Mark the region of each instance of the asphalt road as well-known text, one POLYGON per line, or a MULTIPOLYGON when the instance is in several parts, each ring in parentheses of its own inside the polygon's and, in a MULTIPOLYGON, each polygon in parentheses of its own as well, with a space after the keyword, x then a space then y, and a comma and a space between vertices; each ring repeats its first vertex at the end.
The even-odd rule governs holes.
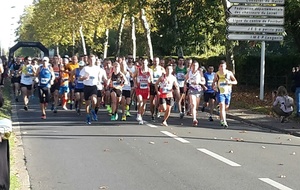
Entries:
POLYGON ((145 119, 149 123, 142 125, 138 125, 133 116, 126 121, 111 121, 107 113, 102 109, 98 115, 100 120, 89 125, 84 124, 85 115, 77 116, 74 110, 65 111, 61 110, 55 115, 48 109, 47 120, 41 120, 38 105, 30 105, 29 111, 24 111, 20 102, 16 104, 18 120, 21 132, 25 154, 26 164, 28 171, 32 190, 97 190, 101 189, 120 190, 218 190, 251 190, 300 189, 300 167, 299 163, 300 157, 300 138, 248 125, 239 121, 229 120, 229 129, 222 129, 216 117, 214 122, 208 122, 206 113, 199 112, 199 127, 191 127, 192 120, 189 116, 179 120, 178 114, 173 114, 169 121, 169 127, 160 126, 161 120, 156 122, 150 122, 150 117, 146 115, 145 119))

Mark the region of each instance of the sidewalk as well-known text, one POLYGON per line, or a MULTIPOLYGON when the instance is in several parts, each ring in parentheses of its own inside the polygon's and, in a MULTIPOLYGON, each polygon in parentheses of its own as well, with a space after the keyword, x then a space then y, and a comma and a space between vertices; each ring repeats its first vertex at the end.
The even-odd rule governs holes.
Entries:
POLYGON ((284 133, 289 134, 300 137, 300 123, 297 122, 290 119, 289 120, 289 121, 284 123, 280 123, 279 118, 275 118, 271 116, 257 113, 251 111, 246 109, 229 109, 229 111, 227 115, 228 118, 241 121, 248 124, 253 125, 259 126, 265 128, 267 128, 271 130, 278 131, 284 133))

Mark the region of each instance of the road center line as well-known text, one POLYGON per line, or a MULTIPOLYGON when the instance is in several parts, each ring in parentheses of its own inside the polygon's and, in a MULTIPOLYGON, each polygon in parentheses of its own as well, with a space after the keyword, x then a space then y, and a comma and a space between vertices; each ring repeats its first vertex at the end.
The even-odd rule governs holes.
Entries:
POLYGON ((157 128, 157 126, 152 124, 146 123, 146 125, 152 128, 157 128))
POLYGON ((258 179, 276 188, 280 190, 292 190, 292 189, 281 184, 275 181, 268 178, 260 178, 258 179))
POLYGON ((235 167, 237 167, 242 166, 225 158, 221 156, 206 149, 200 148, 196 149, 210 156, 214 157, 214 158, 219 160, 229 165, 235 167))
POLYGON ((174 139, 179 141, 183 143, 190 143, 190 142, 173 134, 167 131, 162 131, 160 132, 170 137, 174 138, 174 139))

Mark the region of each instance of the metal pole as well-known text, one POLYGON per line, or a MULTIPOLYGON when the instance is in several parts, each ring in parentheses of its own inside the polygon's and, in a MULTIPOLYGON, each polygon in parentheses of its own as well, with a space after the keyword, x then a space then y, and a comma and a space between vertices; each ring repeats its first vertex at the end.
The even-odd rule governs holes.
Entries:
POLYGON ((260 77, 260 100, 263 100, 264 98, 264 87, 265 71, 265 41, 262 41, 261 54, 261 62, 260 77))

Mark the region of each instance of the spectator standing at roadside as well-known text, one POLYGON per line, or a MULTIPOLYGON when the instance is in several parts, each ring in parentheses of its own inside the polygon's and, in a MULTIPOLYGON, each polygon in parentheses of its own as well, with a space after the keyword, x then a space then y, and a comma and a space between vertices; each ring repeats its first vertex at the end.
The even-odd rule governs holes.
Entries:
POLYGON ((293 67, 292 72, 292 78, 294 81, 295 88, 295 92, 296 108, 296 113, 299 118, 300 116, 300 69, 300 65, 297 67, 293 67))

